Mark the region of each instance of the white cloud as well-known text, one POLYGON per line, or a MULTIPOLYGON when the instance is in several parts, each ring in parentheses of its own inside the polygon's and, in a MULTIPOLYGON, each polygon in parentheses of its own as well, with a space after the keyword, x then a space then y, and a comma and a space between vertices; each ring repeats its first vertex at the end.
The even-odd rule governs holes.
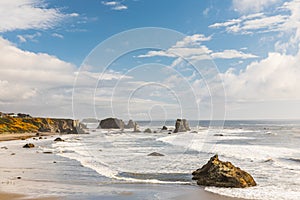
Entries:
POLYGON ((209 41, 213 38, 210 36, 206 37, 205 35, 201 34, 193 34, 195 35, 187 36, 182 40, 177 42, 173 48, 176 48, 185 47, 199 45, 203 42, 205 41, 209 41))
MULTIPOLYGON (((201 44, 202 42, 211 40, 211 36, 207 37, 201 34, 194 34, 196 35, 186 36, 183 40, 176 42, 175 45, 165 51, 150 51, 143 55, 138 55, 139 58, 159 56, 175 58, 176 57, 181 56, 186 59, 195 60, 205 60, 213 58, 228 59, 240 58, 242 59, 257 58, 258 56, 252 54, 248 54, 241 51, 238 51, 233 49, 229 50, 225 50, 222 52, 214 52, 206 46, 201 44)), ((178 65, 183 61, 181 58, 176 58, 170 67, 174 67, 178 65)))
POLYGON ((109 7, 113 10, 124 10, 128 9, 128 7, 120 2, 116 1, 102 1, 102 4, 109 7))
POLYGON ((201 45, 201 43, 207 41, 211 40, 211 36, 207 37, 201 34, 193 34, 195 35, 187 36, 180 41, 176 42, 176 44, 168 49, 164 51, 163 50, 159 51, 151 51, 147 52, 147 54, 137 56, 140 58, 157 56, 170 57, 175 57, 182 56, 185 58, 189 58, 193 56, 198 56, 208 54, 213 52, 204 45, 201 45))
POLYGON ((220 23, 216 23, 209 26, 211 28, 220 28, 224 27, 228 33, 250 34, 252 34, 255 32, 267 32, 278 31, 282 29, 282 25, 288 20, 288 16, 284 15, 265 16, 265 15, 261 13, 256 13, 258 14, 254 14, 243 16, 237 19, 232 19, 225 22, 220 23))
POLYGON ((26 38, 25 37, 21 35, 17 35, 17 38, 20 40, 18 41, 22 43, 27 42, 26 38))
MULTIPOLYGON (((213 24, 208 27, 213 28, 224 28, 228 33, 245 34, 249 34, 271 32, 276 32, 285 33, 287 35, 293 35, 290 40, 287 44, 280 44, 280 46, 290 46, 295 44, 300 41, 300 0, 292 0, 284 3, 276 9, 275 9, 273 13, 257 13, 243 16, 237 19, 231 19, 225 22, 217 23, 213 24)), ((270 0, 266 2, 271 2, 270 0)), ((285 36, 284 34, 280 35, 285 36)), ((252 1, 248 1, 252 3, 252 1)), ((282 1, 278 1, 279 3, 282 1)))
POLYGON ((114 1, 107 1, 109 2, 102 1, 102 4, 108 6, 114 6, 118 5, 118 2, 114 1))
POLYGON ((204 16, 208 16, 209 12, 210 12, 210 8, 205 8, 207 9, 204 9, 202 13, 204 16))
POLYGON ((73 78, 73 74, 76 67, 71 64, 63 61, 53 56, 47 54, 41 53, 34 53, 22 50, 18 48, 12 44, 8 41, 0 37, 0 51, 1 55, 0 60, 1 65, 0 68, 0 79, 3 81, 7 81, 10 83, 18 83, 23 86, 28 85, 31 87, 35 87, 37 86, 49 88, 57 86, 64 84, 71 85, 73 78))
POLYGON ((111 10, 124 10, 128 9, 128 7, 124 5, 119 5, 111 8, 113 9, 111 10))
POLYGON ((246 69, 236 73, 233 69, 229 69, 227 72, 222 75, 225 85, 226 92, 228 97, 230 101, 263 101, 270 100, 274 101, 279 100, 300 100, 300 85, 297 80, 300 75, 300 68, 297 66, 300 61, 300 52, 295 56, 291 56, 278 53, 270 53, 268 57, 258 62, 254 62, 249 65, 246 69))
POLYGON ((37 29, 45 29, 52 28, 61 22, 65 18, 70 16, 61 13, 59 9, 48 8, 45 2, 37 0, 0 0, 0 32, 4 32, 16 30, 37 29))
POLYGON ((39 32, 37 32, 33 34, 17 35, 17 37, 19 40, 19 42, 23 43, 28 41, 28 40, 30 41, 37 42, 37 39, 36 38, 40 37, 43 35, 39 32))
POLYGON ((72 13, 68 15, 71 17, 78 17, 80 15, 77 13, 72 13))
POLYGON ((50 35, 57 38, 63 39, 65 37, 62 35, 57 33, 54 33, 50 35))
POLYGON ((169 52, 163 51, 150 51, 148 52, 146 53, 148 54, 145 54, 137 56, 137 57, 142 58, 152 57, 156 56, 171 57, 176 57, 176 55, 168 53, 169 52))
MULTIPOLYGON (((72 117, 72 91, 75 78, 77 74, 77 68, 72 64, 61 60, 54 56, 43 53, 36 53, 25 51, 20 49, 10 42, 0 37, 0 92, 0 110, 10 112, 27 112, 36 115, 63 117, 63 116, 72 117)), ((118 80, 121 76, 125 81, 131 78, 112 71, 102 74, 83 71, 81 73, 81 78, 77 87, 81 88, 88 87, 90 88, 98 79, 100 77, 105 81, 118 80)))
POLYGON ((233 49, 231 50, 225 50, 222 52, 216 52, 211 54, 212 59, 213 58, 230 59, 237 58, 246 59, 253 58, 257 58, 258 56, 251 54, 247 54, 240 51, 238 51, 233 49))
POLYGON ((262 11, 266 8, 270 7, 272 5, 283 1, 281 0, 232 0, 233 8, 237 11, 241 13, 245 13, 258 12, 262 11))

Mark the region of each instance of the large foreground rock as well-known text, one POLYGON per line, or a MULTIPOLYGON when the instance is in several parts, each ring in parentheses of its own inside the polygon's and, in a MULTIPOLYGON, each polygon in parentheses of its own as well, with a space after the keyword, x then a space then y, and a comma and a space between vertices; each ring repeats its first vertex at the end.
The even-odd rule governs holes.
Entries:
POLYGON ((177 119, 175 124, 175 128, 174 133, 181 132, 191 131, 190 130, 189 125, 186 119, 177 119))
POLYGON ((197 180, 197 184, 207 186, 226 187, 243 188, 252 186, 256 186, 256 183, 252 176, 246 172, 235 166, 229 162, 223 162, 219 160, 217 155, 213 156, 202 168, 198 169, 192 173, 193 177, 193 180, 197 180))
POLYGON ((113 118, 107 118, 105 119, 100 121, 100 123, 98 127, 98 128, 107 129, 124 129, 125 125, 123 121, 121 119, 113 118))

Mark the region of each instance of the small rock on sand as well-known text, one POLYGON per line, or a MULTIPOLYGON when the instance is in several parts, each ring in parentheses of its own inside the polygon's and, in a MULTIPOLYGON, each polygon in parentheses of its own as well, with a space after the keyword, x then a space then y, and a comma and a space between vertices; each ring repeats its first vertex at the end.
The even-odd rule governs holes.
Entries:
POLYGON ((35 146, 35 145, 31 143, 28 143, 24 145, 23 148, 34 148, 35 146))
POLYGON ((165 156, 163 154, 155 152, 148 154, 148 156, 165 156))
POLYGON ((64 140, 59 137, 53 140, 56 142, 63 142, 64 140))

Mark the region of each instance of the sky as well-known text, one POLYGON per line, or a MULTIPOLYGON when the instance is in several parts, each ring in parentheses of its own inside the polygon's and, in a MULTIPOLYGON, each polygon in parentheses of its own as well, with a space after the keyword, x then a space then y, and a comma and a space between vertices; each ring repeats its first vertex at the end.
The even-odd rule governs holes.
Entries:
POLYGON ((0 0, 0 112, 28 113, 34 116, 64 117, 79 118, 94 117, 100 119, 111 116, 124 119, 147 120, 158 120, 182 118, 197 119, 299 119, 300 113, 300 45, 300 0, 187 0, 125 0, 119 1, 81 0, 0 0))

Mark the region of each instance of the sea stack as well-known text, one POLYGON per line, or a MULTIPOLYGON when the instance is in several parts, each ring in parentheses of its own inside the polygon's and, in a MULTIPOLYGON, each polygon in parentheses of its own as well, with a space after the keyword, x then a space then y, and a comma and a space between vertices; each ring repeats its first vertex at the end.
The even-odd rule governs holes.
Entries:
POLYGON ((98 128, 107 129, 124 129, 125 125, 123 121, 123 120, 115 118, 107 118, 105 119, 100 121, 100 123, 98 127, 98 128))
POLYGON ((256 183, 252 176, 248 173, 233 165, 232 163, 228 162, 223 162, 218 159, 218 155, 214 155, 216 156, 211 157, 207 164, 205 164, 202 168, 198 169, 192 173, 193 177, 193 180, 197 180, 197 184, 199 185, 208 186, 225 187, 238 188, 243 188, 252 186, 256 186, 256 183))
POLYGON ((174 133, 181 132, 191 131, 190 130, 189 125, 186 119, 177 119, 175 124, 175 128, 174 133))
POLYGON ((133 120, 129 120, 127 125, 125 125, 125 129, 129 129, 134 128, 134 124, 133 120))
POLYGON ((139 126, 135 121, 134 125, 134 129, 133 132, 141 132, 139 128, 139 126))

